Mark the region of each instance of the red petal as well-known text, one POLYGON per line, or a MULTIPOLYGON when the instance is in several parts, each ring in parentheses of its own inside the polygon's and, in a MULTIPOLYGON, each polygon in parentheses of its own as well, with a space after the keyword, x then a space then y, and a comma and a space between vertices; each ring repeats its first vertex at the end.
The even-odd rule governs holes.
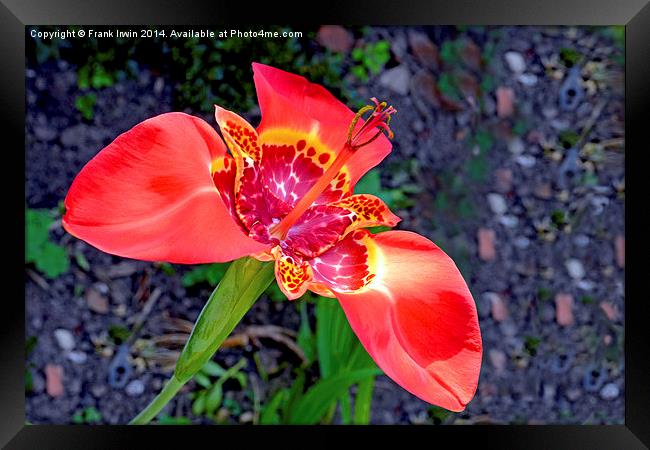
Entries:
MULTIPOLYGON (((324 88, 319 85, 311 83, 304 78, 263 64, 253 63, 254 78, 258 99, 262 114, 262 120, 258 128, 259 140, 266 144, 275 144, 272 140, 264 135, 273 131, 282 130, 298 131, 306 135, 316 135, 324 145, 336 154, 343 148, 354 113, 324 88)), ((391 150, 390 142, 384 135, 354 154, 346 164, 350 172, 352 187, 370 169, 378 164, 391 150)), ((361 121, 358 122, 357 129, 362 127, 361 121)))
POLYGON ((371 254, 376 253, 375 262, 370 264, 378 275, 372 282, 355 293, 335 292, 353 329, 369 353, 386 374, 411 393, 426 401, 453 411, 461 411, 472 398, 477 387, 482 355, 482 345, 475 304, 465 282, 452 260, 434 244, 425 238, 414 233, 401 231, 390 231, 373 236, 367 244, 371 254))
POLYGON ((262 251, 265 246, 245 236, 238 225, 233 221, 216 188, 211 175, 212 162, 225 154, 225 146, 214 129, 201 119, 181 113, 167 113, 146 120, 118 137, 91 160, 80 172, 71 186, 65 201, 66 213, 62 222, 67 231, 104 251, 121 256, 146 260, 159 260, 177 263, 198 263, 227 261, 252 253, 262 251))

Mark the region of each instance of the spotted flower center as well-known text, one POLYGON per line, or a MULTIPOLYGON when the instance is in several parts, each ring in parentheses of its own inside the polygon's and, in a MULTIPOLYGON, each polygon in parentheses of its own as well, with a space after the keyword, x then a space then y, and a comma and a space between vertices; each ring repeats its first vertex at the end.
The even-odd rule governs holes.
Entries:
MULTIPOLYGON (((224 202, 243 231, 250 237, 269 246, 269 250, 257 256, 261 259, 276 261, 276 275, 284 292, 291 298, 302 295, 320 272, 316 269, 317 259, 329 251, 353 230, 374 225, 394 226, 399 219, 391 213, 381 200, 371 195, 352 195, 350 175, 346 163, 359 148, 376 139, 377 134, 388 130, 386 123, 393 111, 375 100, 375 106, 364 124, 352 131, 361 117, 370 107, 364 108, 355 116, 343 148, 337 152, 323 144, 316 133, 305 134, 288 129, 274 129, 258 135, 255 129, 234 113, 223 110, 217 110, 217 119, 232 156, 226 155, 213 162, 211 167, 214 181, 224 202)), ((367 267, 359 278, 362 285, 368 272, 367 267)), ((346 283, 348 287, 360 284, 346 283)))

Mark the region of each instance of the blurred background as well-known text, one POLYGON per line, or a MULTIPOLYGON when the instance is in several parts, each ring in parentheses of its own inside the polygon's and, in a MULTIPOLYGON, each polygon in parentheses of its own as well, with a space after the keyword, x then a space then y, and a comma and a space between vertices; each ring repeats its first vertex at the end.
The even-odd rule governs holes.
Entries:
POLYGON ((399 110, 391 124, 395 132, 392 154, 359 182, 355 191, 380 195, 403 220, 396 228, 416 231, 432 239, 456 261, 477 302, 485 356, 476 396, 463 413, 452 413, 419 400, 381 374, 358 377, 359 370, 375 367, 350 329, 337 302, 310 294, 290 303, 274 286, 257 302, 209 364, 169 404, 155 422, 163 424, 296 423, 449 424, 623 424, 624 418, 624 27, 473 27, 351 28, 324 26, 307 29, 269 28, 265 31, 295 31, 295 37, 207 39, 165 37, 44 40, 26 35, 26 352, 25 385, 27 420, 32 423, 125 424, 157 394, 165 382, 203 304, 228 266, 221 264, 190 266, 140 262, 107 255, 65 233, 60 224, 63 200, 74 177, 89 160, 118 135, 144 119, 167 111, 186 111, 214 124, 213 105, 218 103, 257 124, 260 116, 252 79, 251 61, 260 61, 301 75, 324 85, 354 110, 376 95, 399 110))

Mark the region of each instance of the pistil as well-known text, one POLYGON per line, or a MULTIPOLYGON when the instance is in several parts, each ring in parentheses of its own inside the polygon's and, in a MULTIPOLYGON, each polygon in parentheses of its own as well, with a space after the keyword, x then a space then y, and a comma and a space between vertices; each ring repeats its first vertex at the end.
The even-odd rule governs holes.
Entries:
POLYGON ((348 139, 334 161, 301 199, 296 204, 290 213, 285 216, 281 221, 270 230, 270 234, 280 239, 284 239, 291 227, 304 213, 322 193, 338 174, 345 164, 354 154, 358 149, 369 144, 378 138, 382 133, 386 133, 388 138, 392 138, 393 134, 388 125, 391 117, 396 111, 392 106, 387 106, 386 102, 379 102, 376 98, 372 98, 374 106, 368 105, 361 108, 354 117, 348 129, 348 139), (373 111, 360 128, 355 132, 356 126, 361 117, 369 111, 373 111))

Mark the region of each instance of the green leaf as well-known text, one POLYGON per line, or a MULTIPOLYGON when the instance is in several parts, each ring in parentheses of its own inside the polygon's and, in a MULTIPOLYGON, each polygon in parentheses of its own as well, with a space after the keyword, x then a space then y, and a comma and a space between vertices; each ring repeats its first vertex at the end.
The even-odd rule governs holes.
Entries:
POLYGON ((210 381, 209 377, 205 375, 201 372, 198 372, 194 377, 195 382, 204 388, 209 388, 212 386, 212 382, 210 381))
POLYGON ((166 414, 162 414, 164 415, 159 416, 157 423, 159 425, 190 425, 192 421, 188 418, 183 416, 179 417, 170 416, 166 414))
POLYGON ((305 301, 300 304, 300 311, 301 321, 297 337, 297 343, 303 351, 308 364, 311 364, 314 360, 316 352, 315 348, 316 346, 315 337, 310 327, 307 312, 308 305, 305 301))
POLYGON ((197 320, 190 336, 177 362, 175 370, 175 378, 181 382, 186 382, 210 360, 218 348, 239 322, 244 315, 274 279, 274 265, 270 262, 261 262, 252 258, 246 257, 235 261, 231 264, 223 278, 206 303, 197 320))
POLYGON ((375 377, 370 377, 363 380, 358 383, 357 391, 355 399, 354 416, 353 423, 357 425, 366 425, 370 422, 371 414, 372 394, 374 389, 375 377))
POLYGON ((199 266, 188 272, 182 277, 182 283, 184 287, 190 287, 198 284, 207 282, 209 285, 214 286, 223 278, 230 264, 231 263, 216 263, 214 264, 208 264, 199 266))
POLYGON ((214 384, 208 393, 206 397, 205 403, 205 407, 207 415, 212 416, 216 410, 220 407, 223 399, 223 394, 222 383, 219 382, 214 384))
POLYGON ((198 393, 198 394, 192 405, 192 410, 193 414, 198 416, 203 414, 205 410, 206 400, 206 391, 202 391, 198 393))
POLYGON ((226 372, 221 366, 212 360, 208 360, 201 369, 200 373, 202 373, 206 375, 215 377, 219 377, 223 376, 226 372))
POLYGON ((34 264, 36 268, 50 278, 54 278, 68 271, 69 267, 69 259, 65 248, 54 243, 49 240, 49 229, 54 221, 49 212, 44 210, 38 210, 26 209, 26 243, 25 262, 34 264))
POLYGON ((313 385, 296 403, 289 413, 288 424, 315 424, 319 422, 326 412, 331 403, 346 392, 352 385, 360 381, 369 377, 373 377, 380 372, 375 369, 364 369, 355 371, 342 373, 320 381, 313 385))
POLYGON ((275 425, 280 424, 280 417, 279 412, 281 405, 286 399, 288 395, 288 389, 282 389, 274 394, 266 405, 262 409, 260 415, 260 424, 265 425, 275 425))
POLYGON ((76 97, 75 102, 75 106, 77 110, 81 113, 84 119, 88 120, 92 120, 94 116, 94 108, 97 99, 95 93, 88 93, 88 94, 76 97))

